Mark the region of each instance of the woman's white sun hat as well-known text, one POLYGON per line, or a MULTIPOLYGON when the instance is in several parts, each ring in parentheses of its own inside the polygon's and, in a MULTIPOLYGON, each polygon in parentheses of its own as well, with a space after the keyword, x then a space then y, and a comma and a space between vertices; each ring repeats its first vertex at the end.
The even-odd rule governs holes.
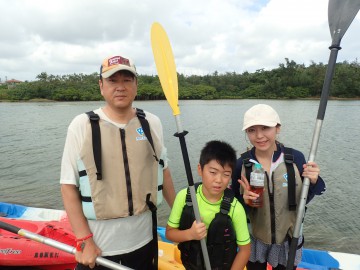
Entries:
POLYGON ((242 130, 244 131, 245 130, 252 126, 259 125, 274 127, 281 124, 279 116, 275 110, 270 106, 265 104, 257 104, 252 107, 246 111, 244 115, 243 126, 242 130))

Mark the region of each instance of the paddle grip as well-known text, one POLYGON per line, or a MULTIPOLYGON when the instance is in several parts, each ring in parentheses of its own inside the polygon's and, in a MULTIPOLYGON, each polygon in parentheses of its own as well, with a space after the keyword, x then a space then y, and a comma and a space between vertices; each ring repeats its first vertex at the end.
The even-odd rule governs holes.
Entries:
POLYGON ((185 168, 189 186, 193 186, 194 184, 191 168, 190 164, 189 157, 188 153, 185 139, 185 135, 189 133, 187 131, 183 131, 180 133, 175 133, 174 136, 179 138, 181 149, 183 157, 184 163, 185 168))
POLYGON ((0 228, 4 229, 4 230, 12 232, 16 234, 19 234, 17 233, 21 230, 20 228, 10 224, 0 221, 0 228))

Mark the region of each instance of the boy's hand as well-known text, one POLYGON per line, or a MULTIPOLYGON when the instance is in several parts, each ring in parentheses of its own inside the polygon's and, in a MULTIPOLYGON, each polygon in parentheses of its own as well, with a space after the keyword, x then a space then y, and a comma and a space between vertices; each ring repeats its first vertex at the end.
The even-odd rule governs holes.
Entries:
POLYGON ((241 181, 239 178, 238 181, 242 187, 244 191, 243 190, 243 195, 244 201, 248 206, 250 203, 250 201, 252 201, 258 198, 259 196, 260 195, 251 191, 250 190, 250 185, 247 179, 243 174, 241 177, 241 181))
POLYGON ((193 223, 191 228, 190 229, 191 238, 194 240, 200 240, 206 237, 207 233, 206 227, 204 223, 202 222, 198 223, 197 224, 196 219, 193 223))

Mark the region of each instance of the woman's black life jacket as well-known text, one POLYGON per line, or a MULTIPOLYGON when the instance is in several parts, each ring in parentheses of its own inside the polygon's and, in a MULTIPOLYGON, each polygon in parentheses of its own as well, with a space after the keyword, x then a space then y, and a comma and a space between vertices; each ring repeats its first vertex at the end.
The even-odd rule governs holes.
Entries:
MULTIPOLYGON (((231 218, 228 214, 231 207, 231 204, 234 198, 234 194, 229 188, 225 189, 223 199, 221 203, 220 210, 210 224, 208 229, 206 242, 210 261, 211 269, 214 270, 225 270, 230 269, 237 253, 236 235, 231 218)), ((193 240, 179 243, 178 247, 181 252, 181 259, 184 266, 187 270, 200 270, 205 269, 205 266, 202 253, 200 241, 196 240, 193 240)), ((181 230, 190 229, 195 219, 189 188, 188 187, 186 198, 186 204, 183 209, 180 221, 179 229, 181 230)), ((197 189, 200 183, 195 183, 195 189, 197 189)))

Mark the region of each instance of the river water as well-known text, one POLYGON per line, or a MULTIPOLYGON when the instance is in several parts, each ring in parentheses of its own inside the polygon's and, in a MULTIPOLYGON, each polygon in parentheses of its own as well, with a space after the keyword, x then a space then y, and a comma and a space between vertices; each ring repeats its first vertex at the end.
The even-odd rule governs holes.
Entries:
MULTIPOLYGON (((60 193, 59 179, 61 158, 68 124, 75 115, 103 106, 103 102, 72 102, 10 103, 2 102, 0 106, 0 201, 16 203, 37 207, 63 209, 60 193)), ((318 196, 309 204, 304 226, 305 240, 305 247, 360 254, 360 230, 359 189, 360 113, 360 101, 332 101, 328 103, 315 160, 320 164, 322 178, 326 181, 328 191, 322 196, 318 196)), ((217 100, 213 101, 179 101, 183 129, 189 131, 186 139, 194 181, 199 180, 196 174, 196 167, 200 151, 206 142, 213 139, 220 139, 231 143, 240 155, 249 145, 244 134, 241 130, 243 113, 253 105, 259 103, 266 103, 274 107, 279 113, 282 123, 282 131, 278 139, 286 145, 301 150, 308 158, 319 104, 318 100, 217 100)), ((136 101, 135 106, 157 114, 163 122, 164 134, 176 191, 188 186, 178 138, 172 135, 177 131, 175 121, 167 101, 136 101)), ((164 226, 170 210, 165 202, 159 209, 159 225, 164 226)))

